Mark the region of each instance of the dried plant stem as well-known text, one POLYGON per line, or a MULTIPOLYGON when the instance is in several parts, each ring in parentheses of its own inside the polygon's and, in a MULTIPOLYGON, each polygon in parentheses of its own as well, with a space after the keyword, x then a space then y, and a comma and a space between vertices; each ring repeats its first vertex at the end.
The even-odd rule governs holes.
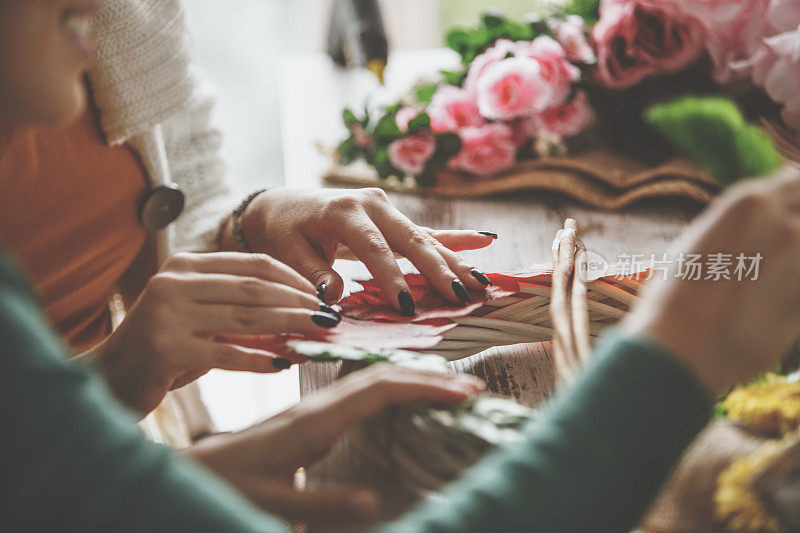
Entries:
POLYGON ((541 296, 533 296, 535 297, 523 300, 492 312, 485 317, 491 318, 521 322, 529 322, 541 316, 546 316, 548 312, 549 302, 549 298, 541 296))
POLYGON ((465 326, 459 326, 446 332, 442 335, 444 340, 465 341, 481 342, 489 345, 494 344, 514 344, 520 342, 533 342, 543 340, 541 335, 521 335, 502 330, 465 326))
POLYGON ((608 297, 627 305, 632 305, 636 298, 636 296, 622 289, 602 280, 596 280, 588 283, 588 289, 594 292, 608 297))
POLYGON ((526 300, 526 298, 522 297, 510 296, 500 298, 486 302, 483 306, 487 307, 502 308, 515 303, 526 300))
POLYGON ((454 320, 459 324, 481 327, 516 334, 523 336, 529 336, 533 334, 539 335, 543 338, 549 338, 553 333, 553 329, 536 325, 524 324, 487 318, 466 316, 467 317, 459 317, 454 320))
POLYGON ((614 307, 610 305, 590 300, 586 301, 589 310, 611 317, 619 319, 623 318, 626 314, 625 310, 614 307))

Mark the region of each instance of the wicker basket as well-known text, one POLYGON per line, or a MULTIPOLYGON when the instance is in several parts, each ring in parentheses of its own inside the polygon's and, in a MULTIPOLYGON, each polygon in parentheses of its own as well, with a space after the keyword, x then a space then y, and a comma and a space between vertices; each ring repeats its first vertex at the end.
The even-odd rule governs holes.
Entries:
MULTIPOLYGON (((523 298, 491 302, 465 321, 467 328, 473 327, 470 318, 477 321, 490 320, 500 328, 524 328, 541 341, 495 348, 450 362, 455 371, 473 373, 485 379, 490 393, 513 399, 532 408, 551 395, 558 381, 571 381, 589 357, 591 340, 627 313, 641 284, 639 277, 610 278, 587 281, 576 273, 584 247, 578 236, 575 222, 568 219, 563 230, 559 230, 553 245, 554 265, 550 283, 522 286, 523 298)), ((319 489, 334 485, 359 485, 373 487, 385 503, 383 510, 386 519, 397 516, 422 498, 435 497, 436 489, 478 460, 488 447, 479 442, 458 442, 436 432, 435 424, 427 428, 402 412, 389 412, 352 430, 339 442, 325 459, 308 470, 307 485, 309 489, 319 489), (433 455, 437 461, 423 460, 433 455)), ((332 363, 314 363, 325 374, 330 374, 332 363)), ((338 371, 340 376, 353 368, 341 364, 338 371)))
MULTIPOLYGON (((574 220, 568 219, 553 241, 553 265, 550 283, 520 286, 525 298, 491 303, 475 312, 477 321, 488 317, 503 330, 503 322, 530 329, 541 342, 495 348, 452 361, 450 365, 455 371, 475 374, 485 379, 489 390, 499 396, 510 397, 529 407, 535 407, 559 386, 571 382, 591 358, 591 344, 600 331, 618 322, 635 302, 648 272, 630 276, 589 279, 584 274, 584 247, 574 220)), ((427 429, 404 414, 391 411, 349 432, 324 460, 308 470, 308 489, 319 489, 334 485, 359 485, 374 488, 384 502, 384 519, 395 517, 423 498, 436 497, 436 489, 478 460, 481 454, 469 452, 489 447, 471 446, 437 434, 435 426, 427 429), (418 459, 434 456, 436 461, 418 459)), ((728 532, 714 517, 714 495, 719 474, 736 459, 751 454, 770 440, 728 420, 711 422, 688 449, 642 523, 645 530, 664 532, 728 532)), ((800 435, 786 440, 786 448, 753 480, 753 491, 774 508, 780 509, 783 522, 800 530, 800 435)), ((314 363, 329 374, 332 363, 314 363)), ((352 368, 336 366, 340 376, 352 368)))

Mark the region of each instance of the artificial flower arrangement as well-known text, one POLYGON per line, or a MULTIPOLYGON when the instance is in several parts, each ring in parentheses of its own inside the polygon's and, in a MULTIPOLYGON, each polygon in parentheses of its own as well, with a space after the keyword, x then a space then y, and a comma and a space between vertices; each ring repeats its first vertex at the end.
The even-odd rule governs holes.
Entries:
POLYGON ((465 183, 494 180, 513 173, 522 162, 570 159, 595 149, 622 154, 652 167, 660 165, 681 153, 722 182, 775 170, 783 162, 768 135, 747 120, 766 119, 784 154, 797 155, 794 134, 800 127, 800 3, 792 0, 573 0, 565 6, 531 1, 535 14, 522 24, 493 13, 484 15, 478 28, 451 30, 445 42, 461 56, 461 69, 441 72, 440 80, 420 85, 400 103, 360 115, 345 109, 344 122, 350 134, 339 145, 335 155, 342 166, 362 159, 384 180, 391 177, 413 182, 415 186, 430 187, 455 180, 465 183))

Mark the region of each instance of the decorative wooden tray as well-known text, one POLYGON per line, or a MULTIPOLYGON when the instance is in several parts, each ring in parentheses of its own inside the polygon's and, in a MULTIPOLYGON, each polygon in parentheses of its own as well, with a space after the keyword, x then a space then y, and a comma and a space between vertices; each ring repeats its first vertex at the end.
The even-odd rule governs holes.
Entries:
POLYGON ((327 184, 353 187, 376 186, 390 191, 449 197, 475 197, 526 190, 537 190, 557 192, 602 209, 618 209, 643 198, 662 197, 685 197, 706 205, 722 188, 714 178, 686 159, 676 158, 654 167, 613 152, 594 150, 568 157, 531 160, 518 163, 514 167, 491 178, 479 179, 455 172, 442 172, 438 183, 431 187, 418 187, 412 177, 401 181, 394 177, 384 180, 379 179, 375 170, 362 160, 345 166, 336 164, 322 177, 327 184))

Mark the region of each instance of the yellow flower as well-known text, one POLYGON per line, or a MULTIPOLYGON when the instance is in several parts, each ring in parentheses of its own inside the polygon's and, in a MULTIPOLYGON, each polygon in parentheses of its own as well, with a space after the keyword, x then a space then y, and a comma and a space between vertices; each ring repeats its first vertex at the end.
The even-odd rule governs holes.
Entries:
POLYGON ((744 387, 739 387, 733 390, 724 401, 723 405, 727 412, 729 418, 740 420, 756 431, 781 436, 794 431, 800 426, 800 382, 787 383, 785 377, 774 374, 767 374, 764 381, 744 387))
POLYGON ((736 460, 718 476, 718 486, 714 496, 716 519, 724 523, 730 531, 739 532, 773 532, 779 530, 780 524, 777 518, 771 514, 756 493, 752 492, 751 485, 753 477, 764 469, 785 447, 779 442, 767 442, 751 455, 736 460))

